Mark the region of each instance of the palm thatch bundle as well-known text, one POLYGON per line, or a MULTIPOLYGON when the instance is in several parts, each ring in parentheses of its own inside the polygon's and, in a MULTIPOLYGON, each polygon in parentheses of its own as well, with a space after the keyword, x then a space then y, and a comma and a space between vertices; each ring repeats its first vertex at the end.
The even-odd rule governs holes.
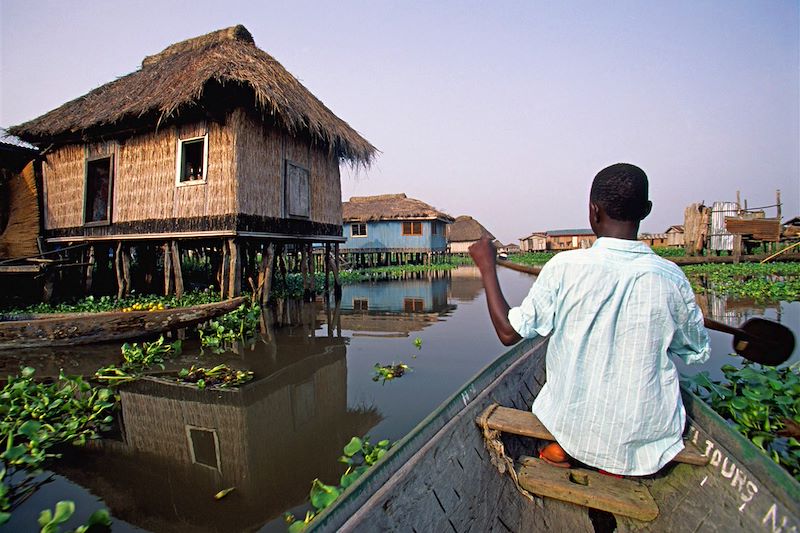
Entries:
POLYGON ((487 235, 493 242, 495 238, 485 227, 476 220, 470 216, 463 215, 457 217, 454 223, 448 227, 448 242, 473 242, 479 240, 487 235))
POLYGON ((33 162, 29 162, 21 173, 6 180, 0 180, 0 259, 10 259, 31 256, 38 253, 37 239, 39 234, 40 224, 40 217, 37 188, 33 162))
POLYGON ((403 192, 399 194, 387 194, 374 196, 354 197, 342 204, 343 212, 343 219, 345 223, 356 222, 366 222, 382 220, 440 220, 450 224, 454 219, 450 215, 438 210, 426 203, 416 199, 407 197, 403 192))
POLYGON ((269 119, 292 135, 306 136, 343 160, 356 164, 369 165, 377 150, 321 102, 273 57, 256 47, 252 36, 244 26, 238 25, 174 44, 159 53, 145 58, 139 70, 104 85, 33 120, 11 128, 9 132, 33 144, 87 141, 110 132, 135 131, 175 121, 180 116, 216 111, 229 112, 223 106, 257 107, 265 120, 269 119))

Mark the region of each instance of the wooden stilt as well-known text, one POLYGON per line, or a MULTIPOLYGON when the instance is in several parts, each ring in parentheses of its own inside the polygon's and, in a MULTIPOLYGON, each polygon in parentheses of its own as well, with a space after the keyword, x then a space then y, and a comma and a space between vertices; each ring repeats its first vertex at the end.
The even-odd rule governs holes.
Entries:
POLYGON ((164 286, 164 293, 166 296, 170 295, 173 291, 172 278, 173 280, 172 271, 173 270, 172 263, 172 255, 171 248, 169 243, 164 243, 163 248, 164 286))
POLYGON ((87 256, 88 254, 87 263, 85 277, 84 284, 85 282, 84 289, 86 295, 90 294, 92 290, 93 277, 93 273, 95 260, 95 250, 94 246, 89 246, 87 256))
POLYGON ((177 241, 173 240, 171 243, 171 248, 173 260, 172 262, 175 284, 175 294, 178 298, 182 297, 184 290, 184 286, 182 276, 182 268, 179 249, 177 241))
POLYGON ((307 252, 309 267, 309 290, 308 301, 313 301, 316 293, 315 263, 313 253, 313 247, 311 243, 307 245, 308 252, 307 252))
POLYGON ((117 284, 117 299, 121 299, 124 293, 125 282, 123 277, 122 258, 121 260, 122 252, 122 243, 120 240, 117 244, 114 255, 114 260, 115 272, 117 284))
POLYGON ((334 297, 336 301, 340 301, 342 294, 342 290, 339 278, 339 260, 340 258, 339 243, 335 243, 334 246, 333 269, 334 281, 334 297))
POLYGON ((329 262, 330 254, 330 243, 325 243, 324 246, 323 266, 324 276, 324 292, 326 296, 326 300, 330 290, 329 282, 330 266, 329 262))
POLYGON ((263 306, 267 304, 271 287, 272 274, 273 272, 274 246, 271 242, 263 249, 261 261, 259 268, 258 285, 258 292, 256 297, 263 306))
POLYGON ((300 269, 302 277, 303 289, 303 298, 306 302, 309 298, 308 264, 307 257, 307 248, 304 244, 301 249, 300 256, 300 269))
POLYGON ((130 259, 130 247, 123 245, 121 249, 121 257, 122 277, 124 286, 123 295, 128 296, 131 291, 130 259))
POLYGON ((53 296, 55 283, 55 273, 53 267, 46 266, 44 272, 44 282, 42 292, 42 301, 46 303, 50 302, 53 296))
POLYGON ((222 298, 227 298, 230 291, 230 251, 228 243, 228 240, 223 240, 221 250, 220 281, 220 293, 222 298))
POLYGON ((229 274, 228 298, 236 297, 240 295, 242 286, 241 271, 241 256, 239 246, 235 239, 229 239, 228 242, 230 255, 229 274))

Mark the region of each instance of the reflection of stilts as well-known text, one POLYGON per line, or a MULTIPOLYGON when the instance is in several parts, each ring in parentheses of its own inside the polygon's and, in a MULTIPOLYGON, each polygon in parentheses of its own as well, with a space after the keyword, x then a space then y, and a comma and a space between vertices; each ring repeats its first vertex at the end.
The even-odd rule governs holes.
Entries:
POLYGON ((342 337, 341 330, 342 332, 341 323, 341 297, 335 300, 335 306, 333 316, 333 323, 337 333, 336 337, 342 337))

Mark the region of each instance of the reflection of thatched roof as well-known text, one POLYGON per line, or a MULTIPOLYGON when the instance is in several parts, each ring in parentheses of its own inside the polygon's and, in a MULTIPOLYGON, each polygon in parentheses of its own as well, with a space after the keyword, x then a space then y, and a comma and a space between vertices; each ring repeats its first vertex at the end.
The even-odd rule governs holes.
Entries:
POLYGON ((490 239, 495 240, 494 236, 481 224, 470 216, 463 215, 456 218, 454 223, 449 227, 448 242, 467 242, 476 241, 487 235, 490 239))
POLYGON ((382 220, 437 219, 447 222, 452 222, 453 218, 449 215, 434 208, 428 204, 419 200, 407 197, 403 192, 399 194, 388 194, 373 196, 351 197, 349 201, 343 203, 343 221, 348 222, 364 222, 382 220))
POLYGON ((340 157, 354 162, 369 163, 375 154, 375 148, 315 97, 273 57, 256 47, 252 36, 244 26, 238 25, 174 44, 157 54, 145 58, 139 70, 104 85, 40 117, 9 129, 11 133, 29 142, 49 142, 54 138, 76 139, 132 121, 145 121, 149 124, 160 123, 199 108, 203 97, 215 91, 214 99, 217 104, 228 101, 230 95, 245 95, 250 106, 255 106, 289 132, 307 134, 315 141, 323 144, 340 157))

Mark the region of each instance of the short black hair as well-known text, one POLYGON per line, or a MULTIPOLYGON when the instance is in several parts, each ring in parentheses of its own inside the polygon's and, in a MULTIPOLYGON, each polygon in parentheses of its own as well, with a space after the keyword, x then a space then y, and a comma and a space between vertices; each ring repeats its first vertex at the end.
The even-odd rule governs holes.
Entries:
POLYGON ((618 163, 602 169, 595 177, 592 184, 590 195, 590 200, 602 207, 611 218, 620 221, 640 221, 646 217, 649 212, 648 195, 648 177, 642 169, 634 165, 626 163, 618 163))

